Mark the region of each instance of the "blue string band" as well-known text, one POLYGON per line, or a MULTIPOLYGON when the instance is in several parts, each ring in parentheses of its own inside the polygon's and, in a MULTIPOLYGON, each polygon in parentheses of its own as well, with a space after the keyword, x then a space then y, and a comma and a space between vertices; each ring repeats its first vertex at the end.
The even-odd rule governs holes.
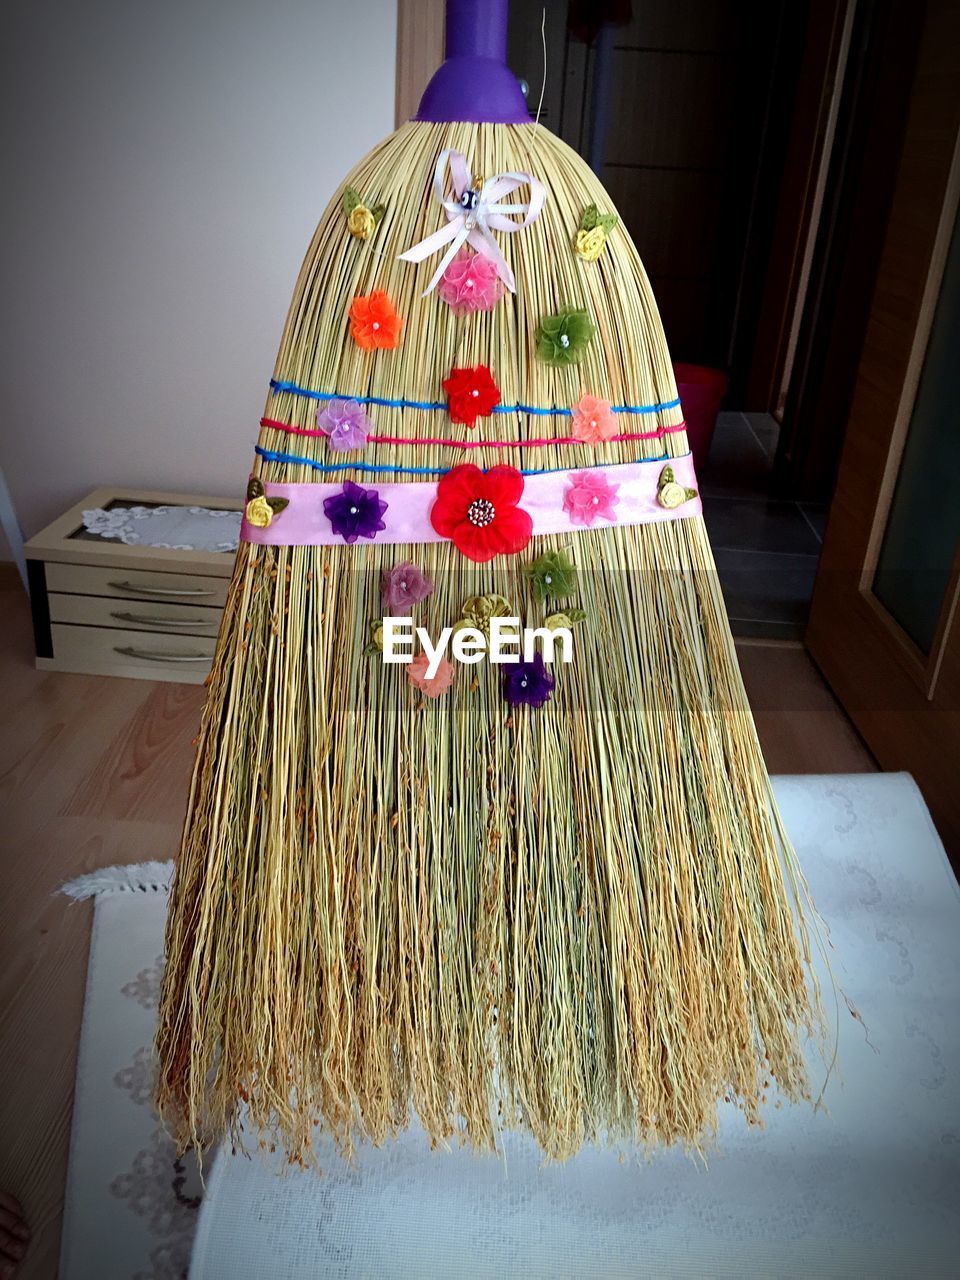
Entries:
MULTIPOLYGON (((370 405, 408 409, 447 411, 447 402, 432 402, 369 396, 350 396, 339 393, 324 393, 302 388, 293 382, 273 380, 269 383, 274 394, 287 393, 319 401, 327 401, 333 399, 351 399, 362 405, 370 405)), ((547 417, 571 416, 572 409, 559 407, 543 408, 521 404, 511 405, 496 405, 491 412, 495 414, 509 414, 518 413, 547 417)), ((654 414, 679 407, 680 398, 671 401, 650 405, 611 405, 612 412, 640 415, 654 414)))
MULTIPOLYGON (((349 470, 371 473, 384 472, 407 475, 443 476, 453 468, 435 468, 409 467, 351 462, 332 464, 319 463, 306 457, 269 450, 257 445, 255 449, 256 454, 267 461, 295 465, 303 465, 322 473, 333 473, 349 470)), ((521 475, 535 475, 572 470, 591 470, 589 467, 568 468, 519 469, 521 475)), ((671 455, 663 454, 656 457, 638 459, 634 462, 653 463, 671 461, 671 455)), ((635 465, 631 463, 614 464, 605 463, 599 464, 605 468, 622 465, 635 465)))

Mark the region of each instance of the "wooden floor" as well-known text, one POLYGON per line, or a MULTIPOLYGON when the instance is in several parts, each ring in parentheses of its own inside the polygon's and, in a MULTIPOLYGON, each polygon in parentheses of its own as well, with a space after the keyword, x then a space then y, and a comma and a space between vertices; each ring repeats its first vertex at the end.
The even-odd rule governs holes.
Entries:
MULTIPOLYGON (((7 574, 0 577, 0 800, 4 819, 0 899, 0 1186, 19 1196, 35 1235, 21 1276, 54 1277, 56 1271, 76 1057, 92 904, 72 904, 55 892, 65 880, 104 865, 171 858, 176 850, 203 690, 195 686, 37 672, 33 667, 28 607, 18 582, 7 574)), ((738 649, 768 766, 774 773, 859 772, 876 767, 800 646, 745 641, 738 649)))

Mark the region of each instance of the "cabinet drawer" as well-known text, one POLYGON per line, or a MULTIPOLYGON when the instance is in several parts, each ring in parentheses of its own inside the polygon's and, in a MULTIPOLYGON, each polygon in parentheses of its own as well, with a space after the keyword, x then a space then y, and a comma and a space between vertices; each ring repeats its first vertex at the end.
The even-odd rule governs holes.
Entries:
POLYGON ((93 596, 52 593, 48 596, 51 622, 173 634, 207 636, 216 635, 222 616, 222 609, 198 604, 171 604, 93 596))
POLYGON ((38 667, 69 672, 123 676, 184 683, 202 683, 209 673, 217 637, 170 634, 161 635, 139 631, 55 623, 51 626, 53 658, 37 658, 38 667))
POLYGON ((97 596, 134 601, 146 600, 181 604, 194 603, 206 606, 222 607, 226 599, 230 579, 181 573, 157 572, 139 569, 114 569, 97 566, 79 565, 48 561, 45 567, 48 592, 97 596))

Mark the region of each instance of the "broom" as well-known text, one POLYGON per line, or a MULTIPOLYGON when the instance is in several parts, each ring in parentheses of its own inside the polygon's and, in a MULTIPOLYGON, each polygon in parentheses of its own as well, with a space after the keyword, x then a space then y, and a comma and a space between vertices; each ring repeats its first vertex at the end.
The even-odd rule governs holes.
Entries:
POLYGON ((506 0, 448 0, 447 60, 428 87, 418 114, 357 164, 322 217, 299 275, 261 425, 242 536, 211 674, 168 921, 158 1037, 158 1105, 181 1141, 202 1147, 248 1124, 304 1162, 318 1125, 348 1156, 358 1138, 379 1143, 407 1126, 412 1105, 433 1145, 455 1141, 494 1150, 501 1129, 527 1128, 549 1158, 565 1159, 587 1141, 706 1146, 724 1098, 757 1124, 765 1097, 809 1098, 800 1037, 820 1029, 819 994, 809 970, 810 901, 775 807, 742 684, 704 525, 677 392, 656 306, 638 254, 601 184, 574 151, 532 121, 505 63, 506 0), (437 660, 416 641, 401 666, 384 662, 386 615, 470 641, 480 664, 437 660), (572 641, 573 661, 544 664, 543 634, 519 662, 496 665, 492 650, 505 617, 572 641))

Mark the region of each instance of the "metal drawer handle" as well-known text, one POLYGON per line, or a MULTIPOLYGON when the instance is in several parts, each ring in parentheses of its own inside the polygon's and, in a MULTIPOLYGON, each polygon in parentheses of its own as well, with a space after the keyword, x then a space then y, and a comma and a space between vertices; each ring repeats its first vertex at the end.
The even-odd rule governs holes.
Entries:
POLYGON ((183 655, 144 651, 131 646, 119 647, 115 646, 114 651, 124 656, 129 656, 141 660, 176 663, 212 662, 212 656, 207 654, 183 655))
POLYGON ((117 620, 136 624, 176 628, 184 628, 196 626, 210 627, 216 624, 203 618, 174 619, 153 617, 126 612, 111 611, 110 616, 117 620))
POLYGON ((112 581, 107 584, 113 588, 142 594, 185 597, 206 597, 216 595, 215 591, 210 589, 167 589, 141 585, 127 581, 114 582, 112 581))

